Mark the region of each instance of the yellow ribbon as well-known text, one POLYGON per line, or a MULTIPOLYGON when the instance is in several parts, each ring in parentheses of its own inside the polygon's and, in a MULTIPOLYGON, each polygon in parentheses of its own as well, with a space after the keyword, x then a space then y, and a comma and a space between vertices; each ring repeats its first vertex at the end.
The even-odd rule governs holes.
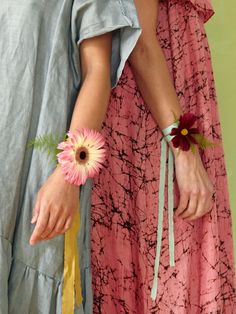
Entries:
POLYGON ((78 207, 71 228, 65 233, 64 252, 64 278, 63 282, 62 303, 62 314, 74 314, 75 301, 78 308, 81 304, 83 299, 82 296, 81 281, 80 277, 79 254, 77 240, 77 235, 79 231, 80 225, 80 212, 78 207))

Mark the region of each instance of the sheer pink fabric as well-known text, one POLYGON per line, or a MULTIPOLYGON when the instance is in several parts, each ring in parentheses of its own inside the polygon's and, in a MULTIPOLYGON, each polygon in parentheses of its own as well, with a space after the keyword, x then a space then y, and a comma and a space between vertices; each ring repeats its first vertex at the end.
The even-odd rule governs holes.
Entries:
MULTIPOLYGON (((202 160, 215 188, 214 205, 211 212, 199 219, 191 222, 186 222, 174 216, 175 240, 175 267, 169 267, 168 242, 168 224, 166 212, 164 216, 162 248, 159 272, 159 282, 158 295, 155 303, 150 297, 153 278, 153 269, 155 256, 158 209, 158 194, 160 162, 160 141, 162 134, 144 103, 137 87, 128 63, 117 87, 113 91, 108 112, 102 133, 106 136, 108 153, 107 168, 95 179, 92 200, 92 259, 94 302, 94 313, 110 314, 121 313, 135 314, 166 313, 186 314, 193 313, 223 313, 230 314, 236 312, 236 291, 232 236, 232 222, 228 191, 223 145, 215 148, 201 151, 202 160)), ((204 135, 214 142, 222 139, 209 47, 203 23, 214 14, 209 1, 201 1, 167 0, 160 3, 158 30, 158 37, 163 48, 181 105, 185 112, 191 111, 199 117, 196 124, 204 135)), ((174 178, 174 190, 175 208, 178 204, 179 194, 176 179, 174 178)))

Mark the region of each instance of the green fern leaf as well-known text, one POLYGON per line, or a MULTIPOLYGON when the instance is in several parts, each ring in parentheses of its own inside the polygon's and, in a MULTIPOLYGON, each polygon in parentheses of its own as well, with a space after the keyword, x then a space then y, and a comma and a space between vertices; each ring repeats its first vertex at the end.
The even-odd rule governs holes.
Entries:
POLYGON ((61 135, 44 134, 37 137, 36 138, 29 141, 27 147, 29 148, 33 147, 36 149, 40 150, 45 153, 47 154, 47 158, 51 160, 51 162, 53 162, 57 161, 57 157, 56 156, 60 151, 57 147, 60 142, 64 140, 65 140, 66 136, 64 134, 63 136, 61 135))
POLYGON ((204 149, 208 147, 211 147, 215 146, 215 143, 211 142, 205 137, 204 136, 203 134, 191 134, 196 140, 201 148, 204 149))
POLYGON ((192 152, 195 153, 196 149, 196 145, 192 143, 190 143, 190 147, 192 152))
POLYGON ((173 114, 174 118, 174 123, 178 122, 179 120, 179 118, 178 118, 173 110, 171 110, 173 114))

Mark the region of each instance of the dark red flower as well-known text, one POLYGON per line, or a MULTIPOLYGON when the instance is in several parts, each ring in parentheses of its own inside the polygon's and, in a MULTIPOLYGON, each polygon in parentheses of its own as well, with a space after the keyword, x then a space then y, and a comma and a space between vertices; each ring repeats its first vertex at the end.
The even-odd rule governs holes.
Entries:
POLYGON ((180 116, 179 120, 179 124, 178 128, 172 128, 172 130, 170 134, 174 136, 171 141, 172 141, 173 145, 175 148, 179 147, 183 150, 186 151, 190 149, 190 145, 191 143, 195 144, 199 144, 191 134, 198 134, 199 132, 198 128, 191 128, 197 118, 193 113, 189 112, 180 116))

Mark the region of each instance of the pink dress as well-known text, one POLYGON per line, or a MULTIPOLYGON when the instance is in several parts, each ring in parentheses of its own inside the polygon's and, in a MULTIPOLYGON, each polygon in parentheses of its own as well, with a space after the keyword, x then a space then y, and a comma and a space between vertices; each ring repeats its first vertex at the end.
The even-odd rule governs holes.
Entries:
MULTIPOLYGON (((163 224, 162 246, 158 276, 159 280, 157 297, 154 302, 151 297, 156 250, 158 217, 158 192, 160 175, 161 131, 153 119, 139 92, 128 63, 117 87, 113 90, 108 113, 104 124, 103 133, 107 141, 108 156, 107 167, 94 182, 92 198, 92 266, 94 301, 94 314, 135 314, 174 313, 178 314, 217 313, 236 314, 236 285, 232 235, 232 220, 229 199, 223 145, 212 149, 200 151, 204 165, 215 187, 213 210, 199 219, 189 222, 174 216, 175 266, 169 266, 168 218, 166 213, 167 185, 165 191, 165 208, 163 224)), ((191 111, 199 117, 196 124, 202 133, 212 141, 218 141, 222 139, 210 53, 204 25, 214 12, 208 0, 167 0, 160 2, 159 19, 157 31, 159 40, 163 48, 181 105, 184 112, 191 111)), ((178 205, 179 197, 176 179, 174 177, 174 206, 178 205)))

